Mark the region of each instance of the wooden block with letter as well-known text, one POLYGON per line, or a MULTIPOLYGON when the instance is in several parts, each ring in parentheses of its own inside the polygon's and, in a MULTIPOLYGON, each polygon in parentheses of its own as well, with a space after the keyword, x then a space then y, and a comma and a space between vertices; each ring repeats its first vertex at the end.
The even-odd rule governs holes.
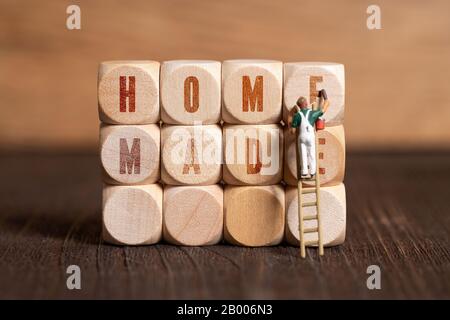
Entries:
POLYGON ((100 156, 103 169, 104 177, 105 182, 112 184, 149 184, 157 182, 160 177, 160 130, 159 126, 154 124, 142 125, 108 125, 102 124, 100 127, 100 156))
MULTIPOLYGON (((318 172, 320 175, 320 182, 321 186, 330 186, 338 184, 342 182, 344 178, 345 168, 345 140, 344 129, 342 125, 339 126, 327 127, 323 130, 317 131, 318 137, 318 172)), ((297 173, 296 150, 296 146, 295 142, 296 138, 296 134, 290 133, 286 127, 285 132, 284 180, 288 185, 297 186, 297 173)), ((306 186, 313 186, 315 181, 306 181, 302 184, 306 186)))
MULTIPOLYGON (((345 240, 346 226, 346 204, 345 185, 342 183, 335 186, 320 188, 320 215, 322 230, 322 238, 324 246, 330 246, 342 244, 345 240)), ((299 236, 298 197, 297 188, 293 187, 287 187, 286 192, 286 241, 293 245, 299 245, 299 236)), ((313 217, 316 213, 315 207, 304 207, 304 217, 313 217)), ((302 196, 302 200, 306 202, 312 202, 316 200, 316 193, 307 193, 302 196)), ((317 228, 317 219, 308 220, 304 219, 304 228, 317 228)), ((317 240, 317 233, 305 233, 305 242, 317 240)))
POLYGON ((224 159, 223 178, 226 183, 234 185, 265 185, 278 184, 282 179, 283 173, 283 129, 278 125, 226 125, 223 130, 224 159))
POLYGON ((111 124, 145 124, 156 123, 160 120, 159 101, 159 62, 153 61, 110 61, 102 62, 99 67, 98 78, 98 102, 100 121, 111 124))
POLYGON ((105 241, 115 244, 133 245, 152 244, 158 242, 162 236, 162 200, 163 194, 161 186, 157 184, 134 186, 117 186, 105 185, 103 191, 103 237, 105 241))
POLYGON ((171 124, 178 124, 191 125, 199 123, 204 124, 212 124, 220 122, 221 114, 221 63, 217 61, 199 60, 175 60, 163 62, 161 68, 160 94, 161 96, 161 117, 164 123, 171 124))
POLYGON ((301 96, 307 98, 308 102, 312 103, 316 101, 318 93, 321 89, 325 89, 327 93, 330 104, 328 109, 324 116, 327 126, 343 125, 344 117, 345 93, 345 74, 343 64, 320 62, 294 62, 294 63, 284 63, 283 112, 283 121, 288 124, 288 114, 292 107, 295 106, 297 99, 301 96))
POLYGON ((226 241, 233 244, 252 247, 276 245, 282 241, 284 233, 285 217, 285 195, 282 185, 262 186, 231 186, 229 185, 225 187, 224 196, 224 236, 226 241))
POLYGON ((223 229, 223 188, 219 185, 212 185, 208 186, 166 186, 164 190, 163 215, 164 215, 163 230, 164 239, 170 243, 174 244, 192 246, 210 245, 218 243, 222 239, 223 229))
POLYGON ((282 108, 282 62, 270 60, 228 60, 223 62, 222 67, 222 98, 223 102, 222 117, 224 122, 234 124, 268 124, 277 123, 281 120, 282 108))
POLYGON ((220 125, 190 126, 175 126, 167 125, 162 127, 161 140, 161 159, 162 163, 161 176, 164 183, 171 185, 205 185, 216 184, 221 180, 222 174, 221 164, 222 162, 222 131, 220 125))

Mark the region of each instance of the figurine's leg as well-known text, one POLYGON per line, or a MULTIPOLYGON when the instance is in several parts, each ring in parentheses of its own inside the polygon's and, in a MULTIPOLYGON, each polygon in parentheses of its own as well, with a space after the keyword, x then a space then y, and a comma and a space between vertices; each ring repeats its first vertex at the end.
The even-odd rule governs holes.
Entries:
POLYGON ((303 176, 308 174, 308 154, 306 145, 304 143, 300 143, 300 150, 301 168, 301 175, 303 176))
POLYGON ((314 141, 309 145, 308 152, 309 171, 309 172, 311 176, 316 174, 316 152, 315 145, 314 141))

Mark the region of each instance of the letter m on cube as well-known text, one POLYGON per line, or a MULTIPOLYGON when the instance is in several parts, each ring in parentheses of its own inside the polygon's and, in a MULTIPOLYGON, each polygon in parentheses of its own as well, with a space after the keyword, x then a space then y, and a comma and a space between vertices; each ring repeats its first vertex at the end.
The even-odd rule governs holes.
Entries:
POLYGON ((125 173, 132 174, 133 172, 133 166, 134 168, 134 174, 140 174, 140 158, 141 160, 140 153, 140 138, 134 138, 132 146, 130 151, 128 147, 127 139, 121 137, 120 142, 120 163, 119 161, 120 169, 120 174, 127 174, 125 173))
POLYGON ((259 112, 263 112, 263 76, 259 75, 255 78, 254 86, 252 86, 250 76, 246 75, 242 77, 242 102, 243 112, 255 111, 259 112))

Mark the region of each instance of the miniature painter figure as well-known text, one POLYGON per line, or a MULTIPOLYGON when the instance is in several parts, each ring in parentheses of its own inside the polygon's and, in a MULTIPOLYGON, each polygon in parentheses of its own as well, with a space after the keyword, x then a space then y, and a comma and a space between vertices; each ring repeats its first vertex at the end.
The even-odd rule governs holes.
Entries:
MULTIPOLYGON (((310 109, 305 98, 301 96, 297 101, 296 105, 291 112, 295 114, 289 120, 291 127, 291 131, 297 131, 297 140, 296 142, 297 152, 298 200, 299 228, 300 254, 303 259, 306 255, 306 246, 313 245, 318 245, 320 255, 324 254, 320 213, 320 183, 319 175, 316 174, 317 164, 317 156, 316 149, 317 147, 316 130, 324 129, 324 125, 323 121, 320 117, 324 114, 329 104, 325 90, 320 90, 318 96, 318 103, 313 103, 310 109), (308 172, 310 180, 315 180, 314 191, 316 195, 316 201, 312 202, 304 202, 302 195, 304 194, 302 183, 304 179, 308 178, 308 172), (312 218, 317 220, 317 228, 305 228, 304 223, 305 218, 302 208, 306 206, 316 206, 316 215, 312 218), (305 241, 305 233, 314 233, 317 232, 318 236, 317 241, 305 241)), ((311 193, 311 189, 309 191, 305 193, 311 193)), ((307 218, 311 221, 311 216, 307 218)))
POLYGON ((300 157, 300 179, 307 178, 309 173, 310 178, 313 178, 316 173, 317 166, 316 165, 316 147, 315 130, 314 126, 317 121, 324 121, 319 118, 326 112, 329 104, 327 98, 326 92, 323 89, 319 91, 319 100, 317 108, 308 107, 307 101, 304 97, 300 97, 297 101, 295 108, 296 112, 292 119, 291 126, 294 131, 298 130, 297 146, 300 157))

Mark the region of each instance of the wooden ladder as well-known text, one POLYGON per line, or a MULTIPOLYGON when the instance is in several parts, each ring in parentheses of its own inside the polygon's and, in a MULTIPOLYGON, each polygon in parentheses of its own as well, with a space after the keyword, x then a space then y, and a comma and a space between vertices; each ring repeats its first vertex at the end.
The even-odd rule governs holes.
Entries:
MULTIPOLYGON (((296 146, 297 154, 297 166, 298 188, 298 204, 299 228, 300 254, 302 258, 306 258, 306 246, 312 246, 317 245, 319 249, 319 255, 324 255, 324 251, 322 237, 322 231, 320 211, 320 182, 318 160, 318 136, 316 131, 315 139, 316 151, 316 172, 315 179, 300 179, 300 156, 297 144, 296 146), (303 209, 305 207, 316 207, 316 215, 304 216, 303 209), (306 202, 303 201, 303 194, 315 193, 316 197, 316 201, 306 202), (318 233, 318 239, 311 241, 304 241, 305 234, 309 234, 310 233, 318 233), (317 227, 311 228, 304 228, 304 221, 309 221, 311 220, 317 220, 317 227), (303 181, 315 181, 314 188, 303 188, 303 181)), ((298 136, 297 138, 296 145, 298 142, 298 136)))

